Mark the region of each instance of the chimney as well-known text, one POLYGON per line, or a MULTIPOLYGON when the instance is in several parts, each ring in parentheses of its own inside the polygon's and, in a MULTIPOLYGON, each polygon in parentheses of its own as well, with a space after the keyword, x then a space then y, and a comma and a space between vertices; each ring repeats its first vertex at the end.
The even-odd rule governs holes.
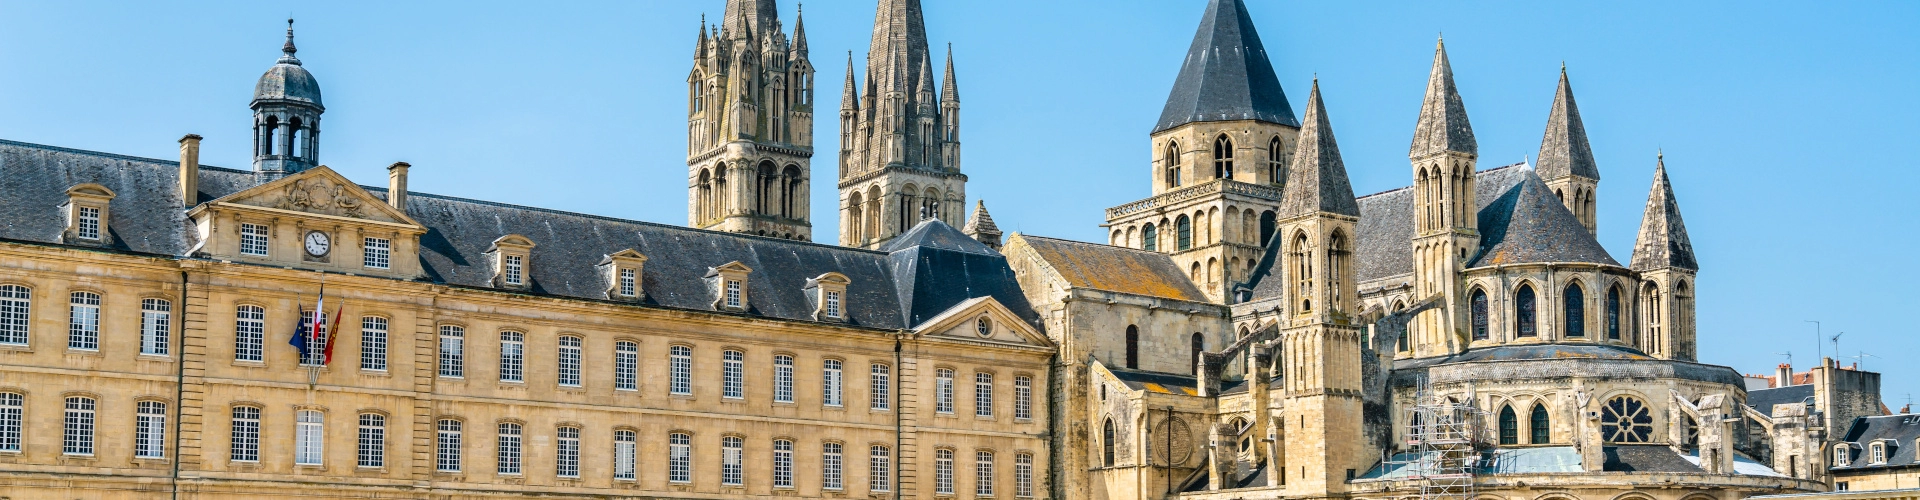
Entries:
POLYGON ((396 162, 388 167, 389 173, 389 182, 387 198, 389 204, 404 213, 406 211, 407 177, 410 164, 405 162, 396 162))
POLYGON ((1776 378, 1774 387, 1785 387, 1793 384, 1792 372, 1791 365, 1783 363, 1777 366, 1776 378))
POLYGON ((199 164, 198 159, 202 137, 196 134, 187 134, 180 139, 179 188, 185 207, 192 207, 198 205, 198 190, 199 164))

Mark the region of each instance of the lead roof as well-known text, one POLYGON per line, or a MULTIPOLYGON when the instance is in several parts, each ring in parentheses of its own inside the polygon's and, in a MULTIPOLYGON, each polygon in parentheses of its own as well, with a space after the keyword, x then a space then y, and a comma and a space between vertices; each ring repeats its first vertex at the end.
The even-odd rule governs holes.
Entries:
POLYGON ((1192 122, 1242 120, 1255 120, 1296 127, 1300 126, 1279 82, 1244 4, 1239 0, 1212 0, 1205 12, 1159 120, 1152 131, 1156 133, 1192 122))

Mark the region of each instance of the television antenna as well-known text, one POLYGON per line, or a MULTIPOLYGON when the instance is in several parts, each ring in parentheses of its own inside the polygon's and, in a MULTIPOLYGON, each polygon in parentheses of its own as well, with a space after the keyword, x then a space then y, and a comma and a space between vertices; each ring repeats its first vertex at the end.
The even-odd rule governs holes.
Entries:
POLYGON ((1793 357, 1791 351, 1787 351, 1789 352, 1776 353, 1776 355, 1780 355, 1785 357, 1787 361, 1787 365, 1791 367, 1793 363, 1792 358, 1793 357))
POLYGON ((1839 346, 1839 341, 1842 335, 1843 336, 1845 332, 1840 332, 1830 338, 1833 344, 1835 349, 1836 357, 1841 357, 1841 352, 1839 346))
POLYGON ((1880 356, 1873 355, 1862 351, 1856 356, 1850 357, 1856 359, 1857 367, 1864 372, 1864 363, 1866 358, 1877 358, 1880 356))

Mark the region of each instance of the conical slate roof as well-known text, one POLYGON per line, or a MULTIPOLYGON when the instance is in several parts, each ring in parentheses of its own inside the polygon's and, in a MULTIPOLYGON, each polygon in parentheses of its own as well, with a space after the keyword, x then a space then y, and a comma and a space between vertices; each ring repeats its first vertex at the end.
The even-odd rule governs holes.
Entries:
POLYGON ((986 234, 997 236, 1002 234, 984 206, 984 200, 977 200, 976 208, 963 228, 962 232, 969 235, 986 234))
POLYGON ((1558 86, 1537 160, 1537 169, 1541 178, 1552 179, 1571 175, 1600 180, 1600 175, 1563 65, 1558 86))
POLYGON ((1257 120, 1291 126, 1299 126, 1246 9, 1241 0, 1213 0, 1206 11, 1155 129, 1155 133, 1193 122, 1236 120, 1257 120))
POLYGON ((1658 159, 1655 174, 1642 224, 1631 261, 1632 270, 1642 271, 1669 267, 1697 271, 1698 265, 1664 166, 1663 156, 1658 159))
POLYGON ((1301 130, 1297 149, 1293 154, 1279 216, 1284 219, 1322 212, 1358 217, 1360 213, 1331 128, 1316 79, 1311 90, 1305 118, 1305 125, 1301 130))
POLYGON ((1454 81, 1443 40, 1438 42, 1428 85, 1410 151, 1410 158, 1418 158, 1444 152, 1458 152, 1477 155, 1477 145, 1461 99, 1454 81))
POLYGON ((1619 266, 1578 219, 1550 190, 1536 172, 1528 171, 1522 181, 1499 196, 1478 213, 1478 222, 1482 235, 1479 252, 1467 266, 1474 267, 1531 263, 1589 263, 1619 266))
POLYGON ((889 253, 916 247, 920 247, 948 251, 989 255, 999 255, 997 252, 940 220, 930 218, 920 223, 905 233, 889 241, 878 250, 889 253))

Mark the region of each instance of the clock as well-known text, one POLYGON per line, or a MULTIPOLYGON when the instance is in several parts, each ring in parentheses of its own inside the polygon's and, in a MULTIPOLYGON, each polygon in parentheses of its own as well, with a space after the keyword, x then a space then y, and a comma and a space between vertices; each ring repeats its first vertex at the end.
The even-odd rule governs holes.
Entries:
POLYGON ((309 231, 304 238, 304 247, 306 252, 310 255, 316 257, 326 256, 330 250, 330 239, 327 234, 321 231, 309 231))

